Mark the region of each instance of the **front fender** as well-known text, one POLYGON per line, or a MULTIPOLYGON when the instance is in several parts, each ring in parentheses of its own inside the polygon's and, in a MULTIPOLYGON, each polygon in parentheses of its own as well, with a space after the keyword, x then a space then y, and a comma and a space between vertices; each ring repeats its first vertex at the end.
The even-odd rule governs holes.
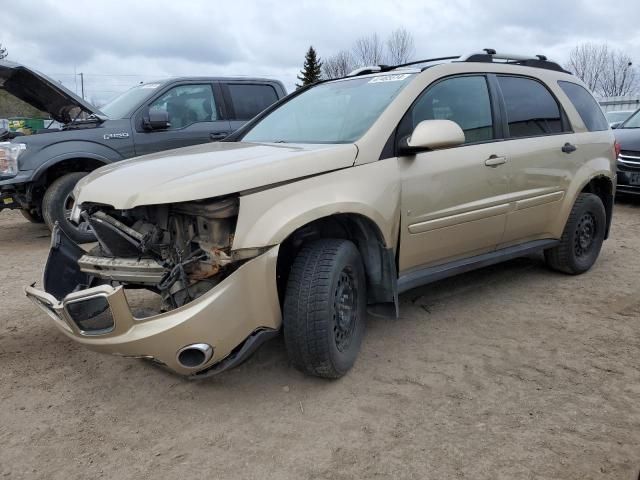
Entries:
POLYGON ((317 219, 340 213, 352 213, 361 215, 370 219, 378 226, 388 247, 395 247, 397 239, 399 219, 400 185, 397 163, 397 159, 393 158, 320 175, 242 196, 240 200, 240 212, 232 249, 257 248, 279 244, 297 229, 317 219))
POLYGON ((125 158, 121 153, 113 149, 95 142, 87 141, 66 141, 53 144, 42 149, 34 153, 33 158, 28 158, 28 163, 35 166, 33 177, 34 181, 39 179, 50 167, 63 161, 71 159, 88 159, 97 161, 105 165, 125 158))

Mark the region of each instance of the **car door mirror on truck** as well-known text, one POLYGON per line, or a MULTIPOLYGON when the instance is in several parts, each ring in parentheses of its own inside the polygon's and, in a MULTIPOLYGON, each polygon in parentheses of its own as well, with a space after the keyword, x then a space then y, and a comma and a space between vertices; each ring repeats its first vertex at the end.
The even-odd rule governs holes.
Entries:
POLYGON ((414 154, 421 151, 442 148, 451 147, 463 144, 465 141, 465 134, 458 124, 449 120, 423 120, 414 129, 411 135, 401 141, 401 150, 402 154, 414 154))
POLYGON ((171 126, 168 113, 166 110, 157 108, 150 108, 144 116, 143 121, 143 126, 145 130, 161 130, 169 128, 171 126))

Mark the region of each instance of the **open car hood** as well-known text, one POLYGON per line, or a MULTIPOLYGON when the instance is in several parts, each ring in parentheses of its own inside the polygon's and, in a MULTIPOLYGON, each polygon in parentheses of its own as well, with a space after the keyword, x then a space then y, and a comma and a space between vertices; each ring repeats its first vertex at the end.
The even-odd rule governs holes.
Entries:
POLYGON ((43 75, 20 64, 3 60, 0 60, 0 87, 16 97, 34 107, 51 115, 54 120, 66 124, 76 118, 81 111, 94 115, 99 119, 104 121, 107 117, 100 110, 76 95, 57 82, 43 75))
POLYGON ((218 142, 156 153, 111 164, 97 170, 80 180, 76 189, 76 200, 78 204, 90 202, 104 204, 123 210, 139 206, 183 202, 216 197, 268 186, 283 182, 353 166, 359 149, 353 144, 312 145, 306 144, 270 144, 218 142))

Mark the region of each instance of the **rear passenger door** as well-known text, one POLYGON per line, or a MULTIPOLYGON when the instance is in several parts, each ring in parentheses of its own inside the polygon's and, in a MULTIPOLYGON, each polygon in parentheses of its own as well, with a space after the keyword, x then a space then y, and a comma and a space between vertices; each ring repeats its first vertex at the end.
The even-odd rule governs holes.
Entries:
POLYGON ((223 82, 221 85, 227 107, 231 128, 234 131, 239 128, 259 113, 280 99, 279 98, 275 88, 269 84, 237 81, 233 82, 223 82))
POLYGON ((501 107, 505 121, 504 144, 509 160, 508 196, 511 207, 507 215, 505 231, 501 246, 552 237, 551 227, 560 212, 561 203, 568 188, 572 173, 578 169, 581 163, 580 153, 570 148, 563 149, 566 143, 571 146, 573 137, 567 117, 556 98, 542 82, 528 77, 508 75, 496 75, 494 79, 501 94, 501 107))
POLYGON ((216 93, 215 84, 205 82, 174 85, 152 99, 135 117, 135 133, 134 137, 136 154, 141 155, 159 151, 220 140, 230 133, 230 124, 228 120, 223 118, 222 101, 220 94, 216 93), (167 111, 171 127, 161 130, 146 130, 143 126, 143 117, 148 109, 157 109, 167 111))

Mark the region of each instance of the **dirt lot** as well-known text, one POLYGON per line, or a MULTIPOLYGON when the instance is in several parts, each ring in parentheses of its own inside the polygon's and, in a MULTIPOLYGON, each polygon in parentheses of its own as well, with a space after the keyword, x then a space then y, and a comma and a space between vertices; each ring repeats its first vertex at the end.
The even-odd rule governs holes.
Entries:
POLYGON ((28 224, 16 213, 0 212, 0 256, 2 268, 0 331, 0 479, 169 478, 301 478, 532 479, 637 479, 640 465, 640 203, 618 205, 612 234, 594 270, 578 278, 547 272, 539 258, 521 259, 415 290, 403 296, 400 320, 371 319, 359 361, 348 376, 334 383, 305 377, 288 365, 281 338, 270 342, 242 367, 201 382, 185 381, 142 361, 99 355, 79 347, 58 333, 50 321, 24 298, 21 287, 39 278, 50 240, 45 227, 28 224))

